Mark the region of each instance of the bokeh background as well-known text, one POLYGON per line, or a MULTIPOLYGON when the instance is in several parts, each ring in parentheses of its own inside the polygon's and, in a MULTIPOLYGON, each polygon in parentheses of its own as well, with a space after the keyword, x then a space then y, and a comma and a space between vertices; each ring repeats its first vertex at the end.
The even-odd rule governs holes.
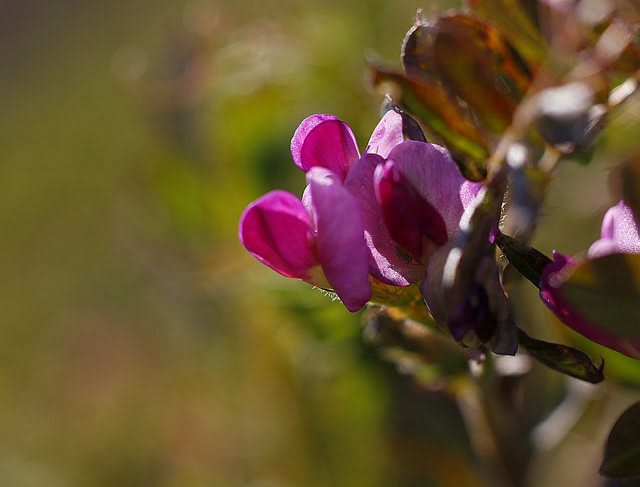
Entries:
MULTIPOLYGON (((348 121, 363 146, 377 121, 381 96, 370 89, 365 78, 365 55, 374 55, 398 65, 400 44, 418 6, 436 10, 455 3, 369 0, 243 0, 229 1, 132 0, 125 2, 66 0, 0 0, 0 383, 0 486, 237 486, 266 487, 483 485, 456 403, 447 394, 430 391, 379 358, 376 350, 362 340, 360 319, 304 284, 284 279, 252 260, 237 242, 237 220, 245 204, 274 187, 301 192, 304 180, 291 162, 287 144, 298 123, 310 113, 333 113, 348 121)), ((636 395, 640 369, 634 362, 610 353, 619 383, 578 393, 590 418, 568 439, 537 460, 542 466, 531 485, 599 485, 593 473, 608 426, 636 395)), ((575 164, 563 167, 547 205, 545 223, 537 243, 542 250, 580 251, 595 239, 603 211, 610 203, 606 162, 586 169, 575 164)), ((521 318, 547 338, 576 339, 552 321, 523 284, 521 318)), ((566 395, 565 380, 542 370, 537 381, 551 386, 542 393, 528 396, 540 420, 566 395)))

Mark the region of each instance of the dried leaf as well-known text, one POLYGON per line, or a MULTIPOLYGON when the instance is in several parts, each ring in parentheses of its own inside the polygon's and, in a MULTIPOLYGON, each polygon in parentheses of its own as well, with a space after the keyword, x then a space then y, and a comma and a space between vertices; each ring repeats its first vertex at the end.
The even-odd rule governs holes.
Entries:
POLYGON ((464 175, 472 180, 478 181, 483 180, 486 175, 485 161, 489 154, 487 140, 468 115, 461 111, 455 101, 439 84, 425 79, 410 77, 398 72, 378 66, 371 65, 374 86, 389 82, 398 92, 394 100, 416 117, 443 140, 460 166, 464 175))
POLYGON ((440 80, 446 89, 469 104, 486 128, 495 133, 501 133, 510 122, 517 103, 528 89, 531 79, 529 70, 522 60, 495 28, 470 16, 458 12, 437 18, 432 22, 419 22, 410 30, 405 38, 402 55, 405 71, 410 75, 424 78, 430 81, 440 80))
POLYGON ((527 62, 531 66, 535 69, 546 56, 546 46, 537 28, 520 1, 516 0, 467 0, 467 4, 472 8, 473 12, 496 27, 512 44, 527 62))

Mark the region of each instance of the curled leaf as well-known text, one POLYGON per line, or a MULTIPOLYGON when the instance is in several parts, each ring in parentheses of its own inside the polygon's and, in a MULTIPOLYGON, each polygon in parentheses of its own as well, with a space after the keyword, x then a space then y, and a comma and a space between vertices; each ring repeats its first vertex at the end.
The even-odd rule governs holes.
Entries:
POLYGON ((519 330, 518 334, 520 344, 537 360, 552 369, 575 378, 591 383, 597 383, 605 379, 603 373, 604 365, 604 359, 597 366, 587 354, 577 349, 567 346, 535 339, 529 336, 524 331, 519 330))

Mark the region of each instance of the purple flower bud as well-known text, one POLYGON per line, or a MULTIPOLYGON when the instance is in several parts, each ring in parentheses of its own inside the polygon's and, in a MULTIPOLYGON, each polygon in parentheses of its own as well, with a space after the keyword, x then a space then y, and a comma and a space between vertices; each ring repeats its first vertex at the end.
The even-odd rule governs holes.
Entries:
POLYGON ((491 311, 488 294, 483 286, 476 282, 471 287, 462 306, 452 312, 448 324, 450 332, 456 341, 462 342, 467 334, 471 331, 474 331, 479 340, 483 343, 489 342, 493 338, 496 328, 496 321, 491 311))

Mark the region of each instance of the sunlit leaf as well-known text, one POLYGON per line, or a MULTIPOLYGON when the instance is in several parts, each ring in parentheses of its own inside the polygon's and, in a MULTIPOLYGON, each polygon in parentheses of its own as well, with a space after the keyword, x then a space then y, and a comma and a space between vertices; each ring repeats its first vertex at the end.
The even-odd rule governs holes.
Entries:
POLYGON ((640 255, 626 254, 615 254, 588 261, 579 265, 560 285, 559 290, 572 308, 588 321, 595 324, 604 331, 613 334, 622 339, 626 339, 632 342, 640 342, 640 255))
POLYGON ((608 477, 621 479, 626 478, 640 477, 640 402, 636 402, 626 410, 622 414, 615 423, 608 437, 605 448, 604 458, 600 468, 600 473, 608 477))
POLYGON ((525 93, 530 83, 530 74, 527 67, 515 51, 504 39, 496 29, 468 15, 457 13, 436 18, 431 22, 418 22, 408 33, 403 44, 402 58, 405 70, 409 75, 421 77, 432 80, 437 78, 443 82, 445 88, 468 103, 489 130, 499 133, 509 124, 518 101, 525 93))
POLYGON ((533 357, 545 365, 559 372, 584 381, 592 383, 597 383, 605 379, 603 373, 604 365, 604 359, 597 366, 586 353, 571 347, 555 343, 548 342, 532 338, 519 329, 519 339, 520 343, 529 353, 533 357))
POLYGON ((484 136, 473 122, 471 118, 460 109, 455 101, 439 84, 423 79, 407 76, 401 73, 378 66, 372 64, 373 82, 376 86, 387 82, 396 90, 394 100, 414 115, 447 144, 466 177, 478 181, 484 179, 486 172, 484 162, 489 155, 488 144, 484 136))
POLYGON ((542 61, 546 54, 545 44, 537 28, 520 1, 516 0, 467 0, 467 4, 472 8, 473 12, 488 21, 500 31, 513 45, 527 62, 532 66, 537 66, 542 61))

